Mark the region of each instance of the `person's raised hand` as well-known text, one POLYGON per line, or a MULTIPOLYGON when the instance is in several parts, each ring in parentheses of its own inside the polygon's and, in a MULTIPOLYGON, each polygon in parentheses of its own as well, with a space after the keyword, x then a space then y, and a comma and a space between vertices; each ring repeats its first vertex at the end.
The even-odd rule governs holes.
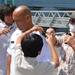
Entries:
POLYGON ((5 35, 10 32, 10 29, 6 28, 4 28, 1 32, 0 30, 0 35, 4 34, 5 35))
POLYGON ((66 35, 64 37, 64 43, 70 45, 72 47, 75 43, 75 41, 73 37, 74 36, 66 35))

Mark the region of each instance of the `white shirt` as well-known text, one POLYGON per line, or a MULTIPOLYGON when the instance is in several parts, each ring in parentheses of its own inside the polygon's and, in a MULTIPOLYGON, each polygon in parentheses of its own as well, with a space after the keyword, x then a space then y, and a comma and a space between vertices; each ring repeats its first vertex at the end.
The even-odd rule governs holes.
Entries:
POLYGON ((0 25, 0 31, 1 31, 6 27, 10 29, 11 28, 10 32, 5 35, 3 34, 4 35, 0 35, 0 70, 2 70, 4 74, 5 75, 6 75, 7 65, 7 49, 10 38, 12 34, 15 30, 16 29, 16 25, 14 23, 10 26, 8 26, 3 22, 1 22, 0 25))
MULTIPOLYGON (((44 62, 51 61, 51 57, 50 48, 48 44, 45 39, 45 37, 38 32, 32 32, 38 34, 42 37, 44 45, 43 46, 41 54, 37 57, 37 59, 39 62, 44 61, 44 62)), ((12 57, 12 58, 11 62, 12 60, 11 64, 12 62, 11 67, 11 75, 14 75, 14 65, 12 64, 14 64, 13 60, 14 62, 13 56, 14 58, 13 54, 14 56, 13 52, 14 54, 14 48, 15 50, 16 43, 18 36, 22 34, 23 33, 19 30, 16 30, 13 34, 11 38, 11 41, 7 51, 12 57)))
POLYGON ((11 40, 8 47, 7 51, 11 56, 12 57, 11 59, 11 63, 10 70, 11 68, 10 72, 10 75, 14 75, 14 61, 13 63, 14 59, 13 61, 13 55, 16 43, 18 36, 22 34, 22 32, 21 31, 17 29, 13 34, 11 37, 11 40))
POLYGON ((21 49, 22 49, 20 44, 17 44, 16 47, 14 54, 15 64, 15 75, 53 75, 54 67, 55 69, 55 64, 50 61, 51 62, 47 61, 49 62, 41 62, 43 61, 39 62, 35 59, 37 58, 31 58, 29 57, 25 58, 23 53, 21 49))

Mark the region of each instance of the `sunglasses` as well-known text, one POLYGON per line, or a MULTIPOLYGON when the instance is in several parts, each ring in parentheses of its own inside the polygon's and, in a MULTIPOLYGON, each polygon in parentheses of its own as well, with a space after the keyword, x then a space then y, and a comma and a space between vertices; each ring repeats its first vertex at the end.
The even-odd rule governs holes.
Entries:
POLYGON ((75 19, 71 19, 68 21, 72 24, 75 24, 75 19))

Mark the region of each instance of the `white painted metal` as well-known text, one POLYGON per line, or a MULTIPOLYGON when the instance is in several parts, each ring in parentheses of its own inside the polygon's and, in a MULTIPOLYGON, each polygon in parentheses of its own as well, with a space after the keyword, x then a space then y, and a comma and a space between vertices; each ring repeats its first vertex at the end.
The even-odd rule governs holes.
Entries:
POLYGON ((70 18, 68 17, 73 13, 71 12, 75 12, 75 11, 31 11, 32 13, 32 19, 34 24, 46 27, 67 27, 67 25, 69 21, 70 18))

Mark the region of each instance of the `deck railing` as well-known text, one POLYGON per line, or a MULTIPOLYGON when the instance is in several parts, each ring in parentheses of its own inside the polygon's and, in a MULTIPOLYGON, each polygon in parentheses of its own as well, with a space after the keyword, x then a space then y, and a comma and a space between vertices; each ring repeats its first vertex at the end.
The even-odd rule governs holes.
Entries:
POLYGON ((67 27, 68 23, 70 18, 68 17, 73 13, 71 12, 75 12, 75 11, 32 11, 32 17, 33 23, 41 26, 48 27, 67 27))
POLYGON ((30 11, 32 12, 32 20, 34 24, 44 27, 45 30, 50 27, 53 27, 55 29, 56 33, 56 34, 60 35, 69 31, 68 22, 69 24, 70 15, 74 12, 75 12, 75 11, 30 11))

